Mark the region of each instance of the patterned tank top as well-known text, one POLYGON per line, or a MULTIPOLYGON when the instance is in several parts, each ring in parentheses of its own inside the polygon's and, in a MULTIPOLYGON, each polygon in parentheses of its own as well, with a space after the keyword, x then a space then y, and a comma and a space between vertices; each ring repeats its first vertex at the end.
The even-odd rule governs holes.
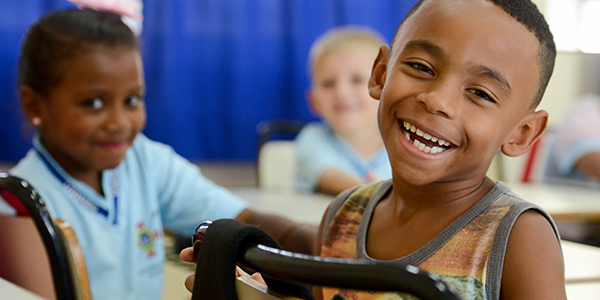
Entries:
MULTIPOLYGON (((487 195, 420 249, 404 257, 394 260, 393 263, 414 265, 426 271, 437 273, 445 283, 453 287, 465 299, 499 299, 502 270, 507 243, 511 228, 519 215, 527 210, 533 209, 545 216, 553 227, 557 238, 559 237, 556 227, 549 215, 540 208, 519 198, 504 184, 499 182, 487 195)), ((392 188, 391 180, 364 186, 340 194, 332 204, 325 221, 321 252, 321 256, 330 257, 371 259, 366 252, 366 233, 375 207, 392 188)), ((418 299, 408 294, 389 292, 377 292, 346 290, 323 288, 323 299, 358 299, 362 300, 381 299, 418 299)))

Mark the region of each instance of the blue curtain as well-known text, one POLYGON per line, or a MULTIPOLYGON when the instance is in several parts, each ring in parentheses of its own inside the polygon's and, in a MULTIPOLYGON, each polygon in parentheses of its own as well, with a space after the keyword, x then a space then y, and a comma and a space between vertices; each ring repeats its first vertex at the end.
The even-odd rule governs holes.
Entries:
MULTIPOLYGON (((146 76, 148 121, 144 133, 152 139, 171 145, 178 153, 194 161, 223 160, 253 160, 256 155, 256 126, 262 119, 291 119, 309 121, 314 119, 306 104, 305 93, 309 85, 306 62, 311 43, 321 34, 333 27, 350 24, 369 26, 379 32, 390 41, 398 25, 416 0, 163 0, 144 2, 144 29, 141 37, 146 76)), ((3 92, 0 97, 0 162, 15 162, 22 157, 30 146, 31 132, 27 130, 18 106, 17 89, 17 60, 20 43, 27 26, 41 15, 51 10, 72 6, 65 0, 21 0, 0 2, 0 88, 3 92)))

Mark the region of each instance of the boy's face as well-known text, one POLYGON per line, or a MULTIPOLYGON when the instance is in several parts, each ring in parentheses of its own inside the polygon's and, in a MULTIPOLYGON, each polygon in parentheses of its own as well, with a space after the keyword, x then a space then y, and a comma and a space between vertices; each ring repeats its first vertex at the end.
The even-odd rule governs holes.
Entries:
POLYGON ((60 83, 52 89, 48 96, 41 101, 40 117, 42 121, 39 129, 44 145, 67 172, 95 172, 116 167, 123 160, 125 153, 145 123, 145 107, 143 102, 144 84, 141 56, 137 50, 124 48, 106 48, 98 45, 97 51, 87 52, 69 60, 64 76, 60 83))
POLYGON ((538 79, 537 53, 540 45, 534 35, 500 8, 485 0, 431 0, 425 2, 403 25, 396 37, 391 55, 383 48, 377 60, 370 86, 373 97, 381 99, 378 115, 380 129, 396 178, 410 184, 419 185, 436 182, 481 181, 498 149, 510 140, 514 140, 516 132, 531 129, 521 127, 532 113, 529 107, 537 89, 538 79))
POLYGON ((370 77, 374 59, 377 53, 377 47, 359 45, 355 48, 345 47, 333 51, 316 62, 313 75, 313 84, 310 92, 311 104, 316 113, 322 118, 339 134, 351 133, 366 128, 376 130, 377 126, 376 114, 379 103, 370 96, 368 90, 368 81, 370 77))

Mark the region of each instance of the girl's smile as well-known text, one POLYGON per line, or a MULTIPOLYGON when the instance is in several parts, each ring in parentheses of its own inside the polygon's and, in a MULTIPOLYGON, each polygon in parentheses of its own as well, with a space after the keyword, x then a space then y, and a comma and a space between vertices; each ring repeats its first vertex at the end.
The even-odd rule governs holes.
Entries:
POLYGON ((142 99, 145 90, 141 57, 137 49, 124 47, 98 46, 69 60, 60 82, 45 96, 39 97, 39 116, 42 120, 39 129, 41 140, 44 146, 66 171, 74 177, 94 186, 98 184, 97 178, 102 170, 115 168, 122 162, 128 149, 145 124, 145 107, 142 99))
POLYGON ((127 144, 124 142, 120 142, 122 143, 98 143, 97 145, 110 151, 116 151, 121 150, 127 147, 127 144))

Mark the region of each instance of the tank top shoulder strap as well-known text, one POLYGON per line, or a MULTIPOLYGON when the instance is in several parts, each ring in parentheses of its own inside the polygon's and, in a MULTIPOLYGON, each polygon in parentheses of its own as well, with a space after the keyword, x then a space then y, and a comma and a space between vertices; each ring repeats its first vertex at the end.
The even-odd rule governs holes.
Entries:
POLYGON ((537 205, 525 201, 513 193, 510 189, 506 188, 506 195, 511 196, 515 202, 502 220, 498 227, 492 246, 492 251, 490 251, 495 254, 490 256, 487 283, 487 289, 486 293, 487 299, 500 299, 500 292, 502 273, 508 240, 513 226, 520 215, 526 211, 533 210, 539 213, 546 218, 551 225, 558 240, 560 243, 560 236, 556 225, 549 214, 537 205))
POLYGON ((358 201, 362 203, 354 203, 364 207, 377 191, 383 186, 385 187, 391 185, 391 180, 371 184, 358 186, 348 189, 341 193, 333 200, 325 217, 325 223, 323 227, 323 237, 325 237, 325 234, 329 228, 331 223, 342 207, 346 203, 349 201, 358 201))

